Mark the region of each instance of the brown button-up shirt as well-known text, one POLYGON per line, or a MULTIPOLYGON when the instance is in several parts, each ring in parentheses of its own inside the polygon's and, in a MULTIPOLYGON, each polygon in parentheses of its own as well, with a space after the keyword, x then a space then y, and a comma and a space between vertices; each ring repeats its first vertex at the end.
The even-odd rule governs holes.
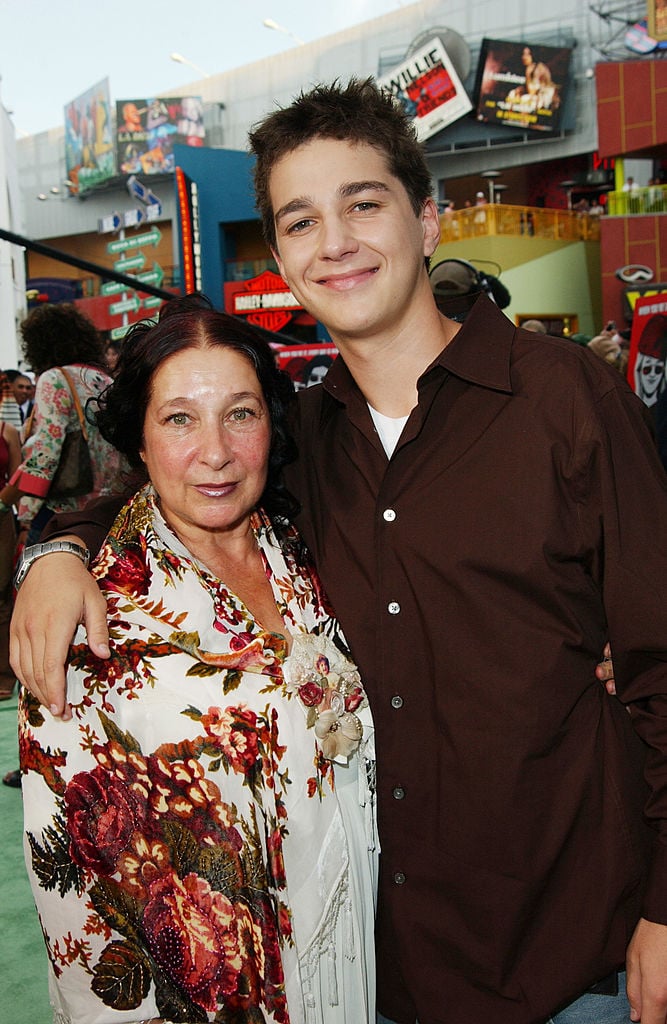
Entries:
POLYGON ((382 848, 378 930, 379 1009, 393 1020, 438 1024, 527 1024, 544 1018, 621 964, 638 914, 667 924, 667 481, 645 424, 644 408, 615 370, 574 344, 520 331, 485 298, 477 303, 460 332, 418 381, 419 398, 391 459, 387 459, 362 395, 340 358, 322 385, 299 396, 299 461, 287 481, 305 506, 299 523, 363 674, 377 726, 379 819, 382 848), (594 668, 608 637, 612 643, 619 695, 633 707, 633 716, 596 681, 594 668), (646 774, 653 792, 647 810, 657 832, 651 859, 641 812, 647 797, 640 768, 645 748, 637 733, 652 747, 646 774))
MULTIPOLYGON (((419 400, 389 461, 375 432, 366 403, 340 358, 322 385, 299 394, 299 462, 289 470, 289 483, 305 507, 299 522, 362 671, 376 720, 382 867, 378 928, 379 1007, 393 1020, 426 1024, 527 1024, 541 1020, 621 964, 638 915, 667 924, 667 481, 645 424, 643 407, 615 370, 574 344, 518 330, 487 299, 480 299, 453 341, 419 380, 419 400), (607 638, 611 638, 618 689, 633 716, 595 680, 594 669, 607 638), (652 830, 642 823, 645 802, 652 830)), ((70 517, 62 527, 94 537, 70 517)), ((100 511, 90 521, 106 522, 100 511)))

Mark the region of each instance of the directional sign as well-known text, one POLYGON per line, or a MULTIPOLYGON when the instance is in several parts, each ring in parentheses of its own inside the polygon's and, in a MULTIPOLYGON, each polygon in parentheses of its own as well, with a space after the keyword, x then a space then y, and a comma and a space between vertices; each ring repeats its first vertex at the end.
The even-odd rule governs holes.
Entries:
POLYGON ((128 330, 130 325, 124 325, 122 326, 113 328, 110 332, 110 336, 111 340, 122 340, 125 336, 128 330))
POLYGON ((145 213, 146 221, 151 222, 159 219, 162 214, 162 206, 160 202, 156 202, 146 207, 145 213))
POLYGON ((143 300, 142 304, 143 308, 148 309, 152 309, 161 306, 164 300, 157 296, 148 296, 143 300))
POLYGON ((127 179, 127 188, 130 195, 146 205, 159 205, 159 200, 152 191, 139 180, 136 176, 132 175, 127 179))
POLYGON ((154 261, 152 270, 143 272, 136 275, 137 281, 140 282, 154 285, 157 287, 161 287, 164 277, 164 270, 154 261))
POLYGON ((141 305, 140 300, 135 296, 131 297, 109 305, 109 314, 114 315, 130 312, 135 312, 139 310, 141 305))
POLYGON ((113 213, 98 220, 98 233, 106 233, 118 231, 121 226, 121 218, 119 213, 113 211, 113 213))
POLYGON ((122 292, 128 290, 126 286, 118 282, 112 282, 108 282, 102 285, 100 291, 102 296, 108 296, 121 293, 122 292))
POLYGON ((121 239, 117 239, 107 244, 107 252, 111 254, 124 252, 131 249, 140 248, 146 245, 158 246, 162 236, 158 228, 154 225, 149 232, 143 234, 121 239))
POLYGON ((114 262, 114 268, 123 273, 129 270, 140 270, 145 266, 146 258, 143 253, 137 253, 132 256, 121 258, 114 262))
POLYGON ((137 227, 146 220, 146 215, 144 210, 136 208, 123 211, 123 226, 126 228, 137 227))

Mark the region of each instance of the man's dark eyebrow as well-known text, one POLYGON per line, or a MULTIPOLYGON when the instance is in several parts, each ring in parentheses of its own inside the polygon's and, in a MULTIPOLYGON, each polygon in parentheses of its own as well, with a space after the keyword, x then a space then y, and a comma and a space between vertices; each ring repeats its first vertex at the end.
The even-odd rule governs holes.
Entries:
POLYGON ((274 213, 274 221, 277 222, 283 217, 290 214, 300 212, 312 206, 312 201, 305 197, 298 197, 291 200, 274 213))
POLYGON ((350 182, 342 186, 339 191, 340 195, 345 198, 353 196, 366 191, 373 191, 390 192, 389 186, 385 182, 377 180, 365 180, 361 181, 350 182))
MULTIPOLYGON (((387 183, 377 180, 365 180, 346 183, 338 191, 342 198, 349 198, 367 191, 384 192, 390 192, 387 183)), ((285 216, 304 211, 313 205, 312 200, 305 196, 293 198, 274 214, 274 223, 278 221, 285 216)))

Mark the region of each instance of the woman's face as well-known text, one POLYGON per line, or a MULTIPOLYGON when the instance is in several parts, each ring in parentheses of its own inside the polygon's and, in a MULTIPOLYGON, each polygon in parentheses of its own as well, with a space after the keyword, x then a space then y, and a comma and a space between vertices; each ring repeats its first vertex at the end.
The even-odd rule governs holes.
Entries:
POLYGON ((250 511, 256 506, 265 487, 271 435, 270 415, 254 368, 245 357, 233 350, 221 347, 186 349, 167 358, 154 373, 144 424, 142 458, 159 497, 162 513, 171 527, 184 542, 202 540, 202 531, 230 532, 245 528, 250 511))
POLYGON ((647 405, 652 405, 657 401, 665 373, 665 361, 641 353, 637 363, 635 372, 636 376, 637 392, 647 405))

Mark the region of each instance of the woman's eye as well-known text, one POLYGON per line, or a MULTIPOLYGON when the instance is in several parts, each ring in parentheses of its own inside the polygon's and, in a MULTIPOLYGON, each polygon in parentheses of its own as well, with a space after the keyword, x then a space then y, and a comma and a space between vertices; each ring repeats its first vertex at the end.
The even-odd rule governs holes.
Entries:
POLYGON ((233 410, 231 414, 231 419, 235 422, 244 422, 256 415, 254 410, 245 407, 243 408, 238 408, 233 410))
POLYGON ((175 413, 168 417, 167 422, 170 422, 178 426, 186 425, 188 421, 187 414, 183 413, 175 413))

